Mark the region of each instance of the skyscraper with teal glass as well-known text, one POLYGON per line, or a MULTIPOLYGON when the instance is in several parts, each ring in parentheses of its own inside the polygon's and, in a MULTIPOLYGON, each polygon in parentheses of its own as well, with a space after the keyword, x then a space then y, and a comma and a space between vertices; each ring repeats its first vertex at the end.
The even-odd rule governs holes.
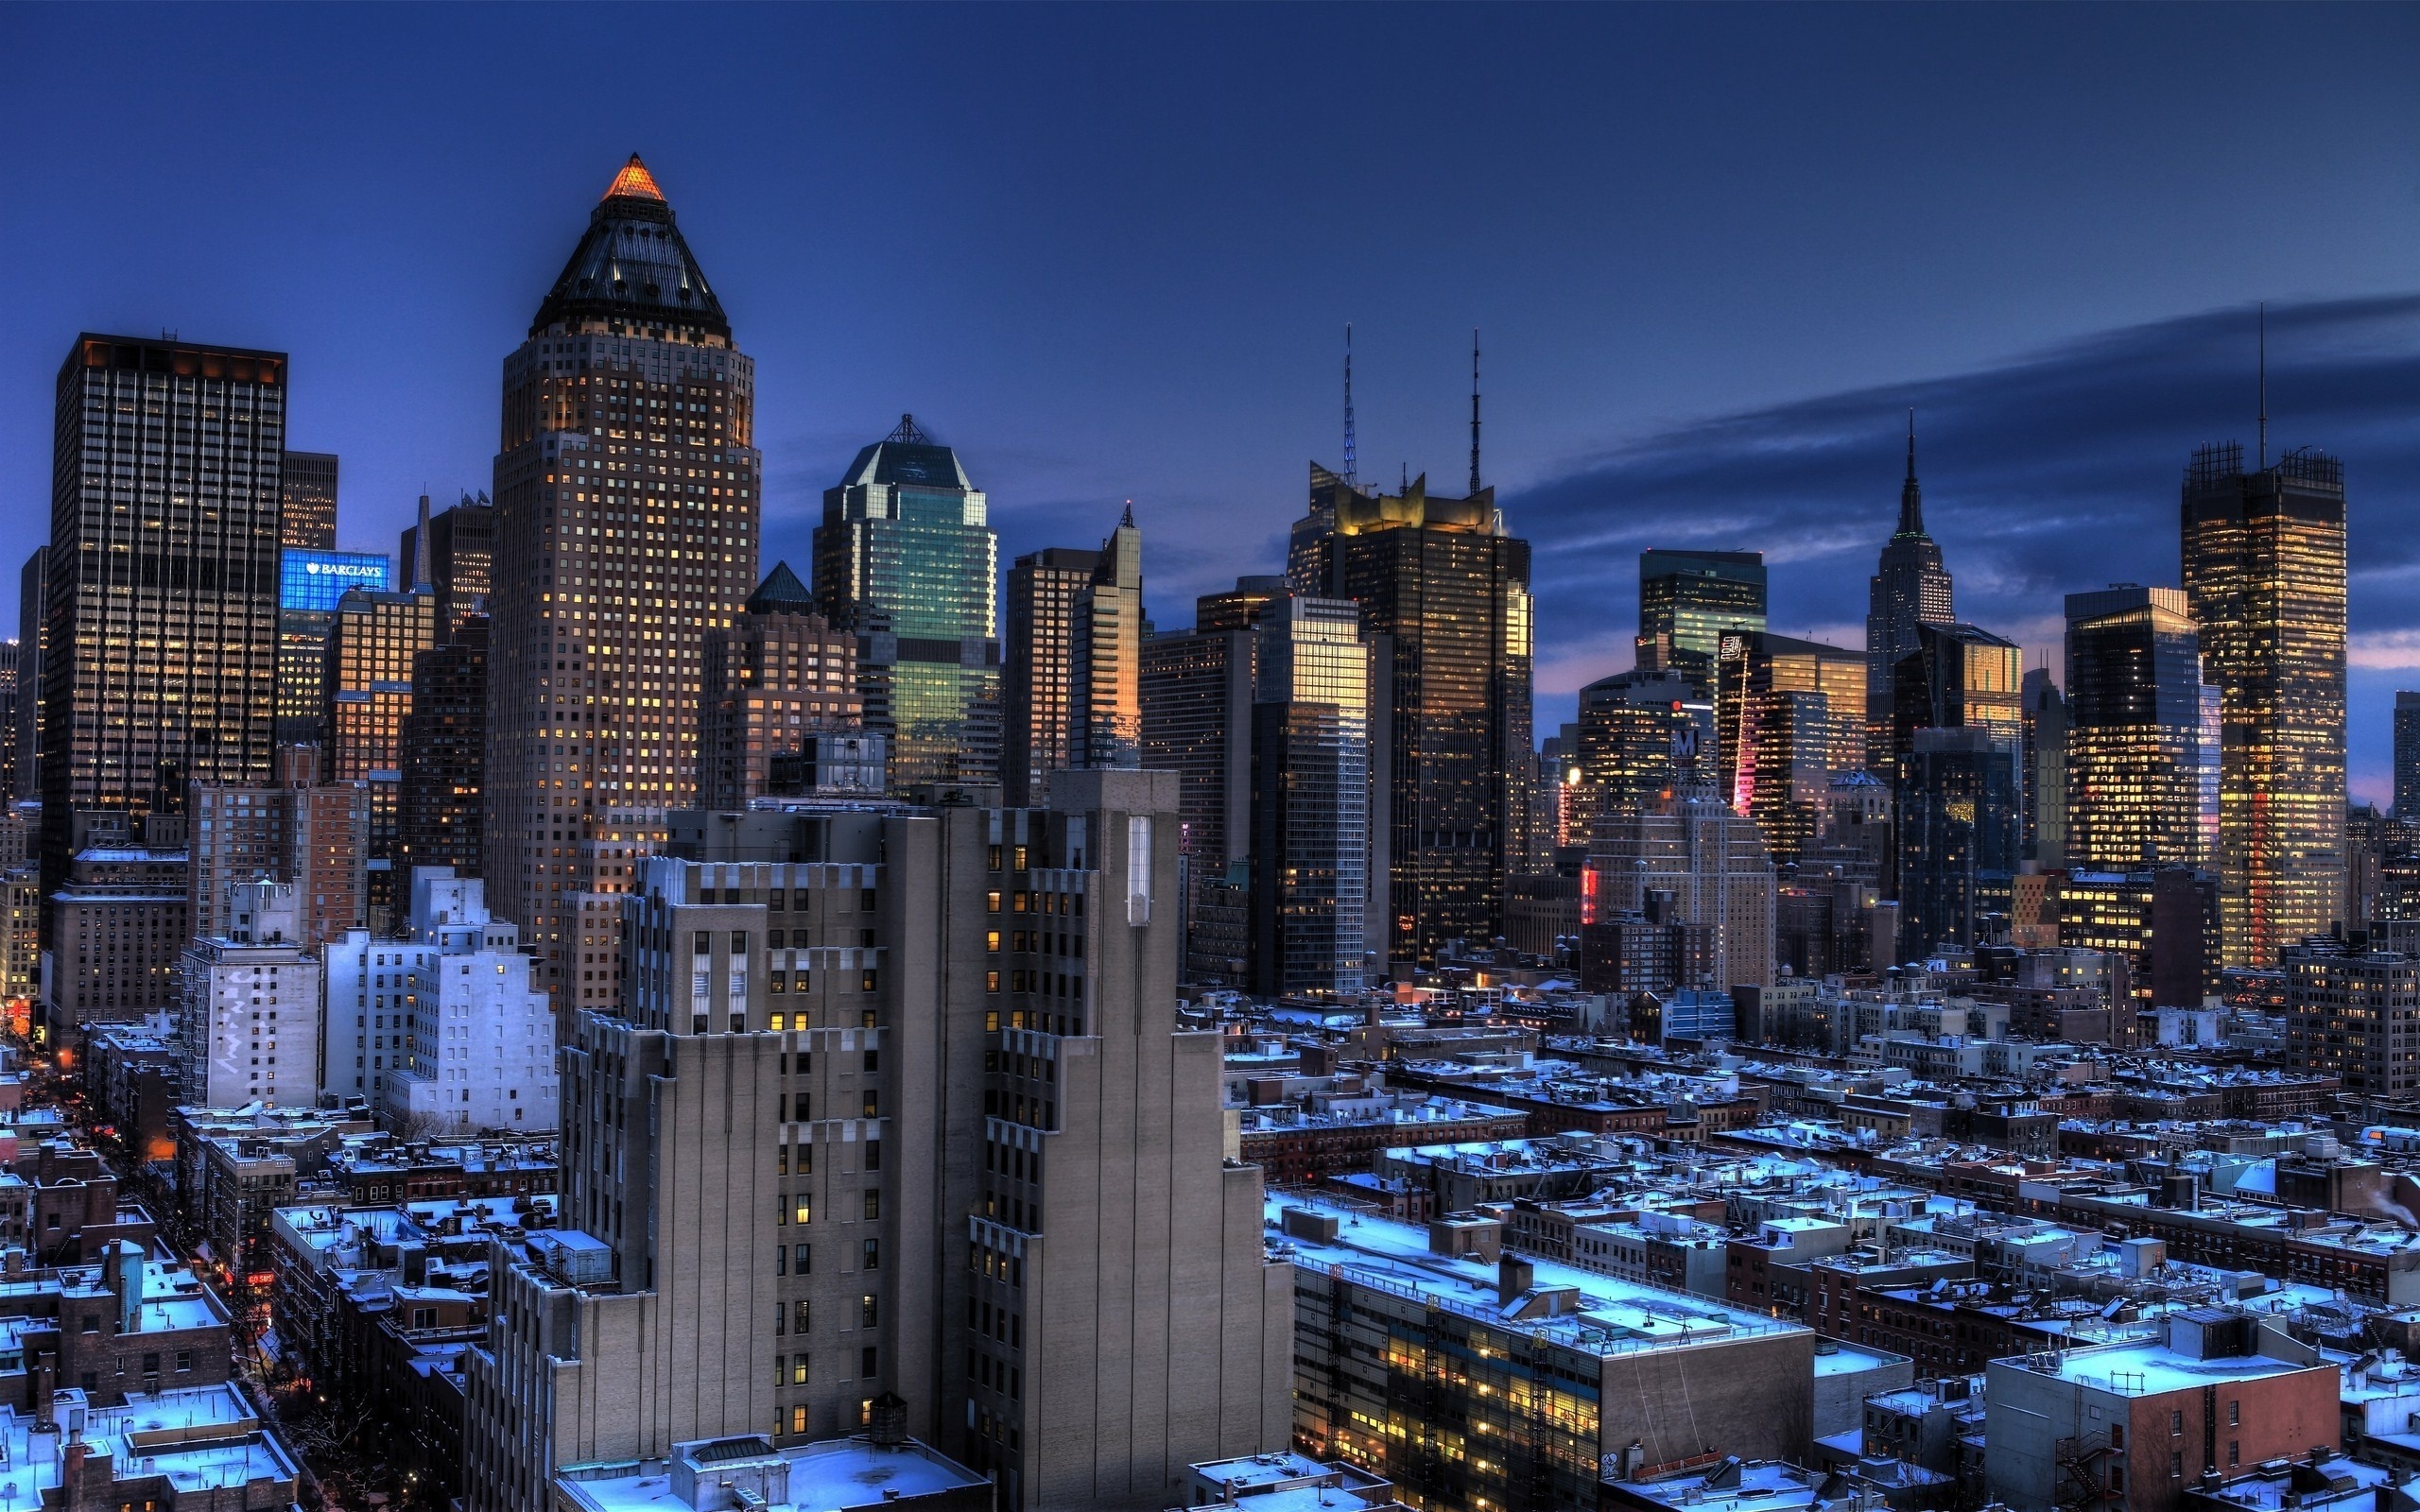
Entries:
POLYGON ((988 525, 986 494, 974 487, 952 449, 936 442, 905 415, 889 437, 861 450, 838 484, 825 492, 822 523, 814 534, 814 592, 835 626, 849 627, 858 638, 857 675, 866 728, 889 736, 894 791, 923 782, 997 782, 1000 751, 1000 664, 995 599, 996 537, 988 525))

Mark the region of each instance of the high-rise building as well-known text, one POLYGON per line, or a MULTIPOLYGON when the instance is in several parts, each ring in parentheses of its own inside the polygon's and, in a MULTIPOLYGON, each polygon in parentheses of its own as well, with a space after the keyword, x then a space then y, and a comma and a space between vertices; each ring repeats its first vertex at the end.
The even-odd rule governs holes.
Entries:
POLYGON ((1871 771, 1891 772, 1896 748, 1893 711, 1897 663, 1919 649, 1917 628, 1924 624, 1947 625, 1955 621, 1952 576, 1945 568, 1939 544, 1925 530, 1916 468, 1913 417, 1910 411, 1907 449, 1907 470, 1902 489, 1897 527, 1882 550, 1877 572, 1871 577, 1866 643, 1868 679, 1866 707, 1868 725, 1866 764, 1871 771))
POLYGON ((1357 993, 1367 982, 1365 917, 1370 883, 1370 649, 1360 641, 1358 610, 1350 601, 1290 595, 1271 603, 1257 626, 1252 729, 1251 894, 1253 992, 1265 996, 1357 993))
POLYGON ((285 451, 282 457, 280 545, 310 551, 331 551, 335 549, 339 464, 336 454, 285 451))
POLYGON ((753 445, 753 370, 652 177, 634 155, 591 214, 589 226, 504 369, 502 448, 494 463, 489 740, 483 793, 487 905, 517 924, 566 1025, 579 970, 581 919, 615 910, 628 850, 651 829, 647 815, 692 802, 697 780, 704 633, 736 616, 757 577, 760 457, 753 445))
POLYGON ((41 798, 42 772, 39 758, 46 623, 45 562, 47 547, 37 546, 20 569, 18 694, 7 737, 12 748, 12 800, 41 798))
POLYGON ((831 623, 858 637, 857 673, 866 728, 890 739, 894 790, 933 782, 992 782, 998 779, 1002 737, 995 587, 996 537, 988 525, 988 499, 972 483, 956 455, 904 416, 891 434, 860 451, 838 484, 824 493, 822 522, 814 534, 814 588, 831 623))
POLYGON ((1983 730, 2014 754, 2023 740, 2022 652, 2015 643, 1969 624, 1926 625, 1917 627, 1917 648, 1896 663, 1893 710, 1894 752, 1902 754, 1912 748, 1914 732, 1926 729, 1975 728, 1983 730))
POLYGON ((2183 585, 2200 632, 2206 679, 2221 690, 2220 852, 2222 954, 2227 965, 2272 966, 2284 946, 2330 930, 2342 890, 2345 772, 2345 502, 2341 461, 2304 448, 2247 473, 2238 444, 2199 448, 2187 471, 2182 504, 2183 585))
POLYGON ((2392 817, 2406 824, 2420 823, 2420 692, 2396 691, 2393 718, 2392 817))
POLYGON ((195 936, 180 959, 179 1038, 184 1056, 180 1100, 199 1107, 311 1107, 319 1095, 320 1077, 321 963, 302 940, 296 890, 292 884, 260 880, 231 885, 223 933, 195 936))
POLYGON ((1250 958, 1249 880, 1254 626, 1262 612, 1288 591, 1284 577, 1239 577, 1236 591, 1199 598, 1194 631, 1158 633, 1142 644, 1142 765, 1180 773, 1184 954, 1181 980, 1191 985, 1240 987, 1246 983, 1250 958))
POLYGON ((2213 872, 2180 867, 2121 872, 2071 869, 2048 878, 2048 901, 2055 916, 2056 944, 2125 955, 2130 962, 2129 981, 2138 1007, 2196 1006, 2220 989, 2218 882, 2213 872))
POLYGON ((1642 670, 1675 670, 1689 678, 1703 697, 1713 695, 1722 637, 1733 632, 1763 632, 1767 627, 1767 573, 1761 552, 1651 549, 1641 553, 1636 664, 1642 670))
POLYGON ((1448 939, 1487 940, 1501 932, 1502 902, 1525 827, 1531 736, 1531 610, 1529 542, 1509 536, 1489 488, 1462 499, 1428 494, 1424 474, 1398 495, 1342 494, 1335 525, 1331 595, 1359 604, 1365 639, 1386 638, 1374 677, 1374 718, 1391 727, 1377 735, 1388 765, 1378 781, 1387 796, 1386 885, 1371 903, 1384 931, 1382 961, 1431 963, 1448 939))
POLYGON ((431 515, 427 495, 421 497, 422 523, 404 530, 398 560, 436 592, 441 635, 450 639, 468 616, 490 612, 496 514, 486 492, 462 491, 457 505, 431 515), (427 543, 424 559, 421 545, 424 535, 427 543))
POLYGON ((196 783, 189 797, 190 872, 187 888, 193 935, 207 937, 225 934, 233 886, 264 879, 294 885, 298 936, 313 950, 368 922, 368 867, 372 838, 372 785, 366 779, 321 782, 319 747, 280 747, 271 784, 260 787, 231 787, 196 783))
MULTIPOLYGON (((484 883, 437 868, 422 868, 411 873, 407 949, 398 952, 406 984, 401 1019, 404 1057, 385 1077, 381 1095, 390 1124, 416 1136, 493 1130, 551 1130, 559 1127, 555 1034, 546 995, 530 986, 531 960, 518 950, 516 928, 492 917, 484 903, 484 883)), ((342 1006, 360 1007, 340 1003, 331 975, 329 1041, 333 1053, 340 1039, 335 1022, 342 1006)), ((366 951, 394 951, 392 942, 364 942, 366 951)), ((341 1080, 342 1069, 331 1065, 327 1074, 332 1084, 341 1080)), ((356 1087, 360 1046, 353 1046, 356 1087)))
POLYGON ((1297 593, 1315 596, 1329 593, 1334 578, 1335 544, 1340 503, 1349 496, 1361 492, 1350 464, 1341 474, 1310 461, 1307 512, 1290 527, 1286 576, 1287 585, 1297 593))
POLYGON ((1717 748, 1714 706, 1685 673, 1637 669, 1603 678, 1580 691, 1577 765, 1582 778, 1567 822, 1569 844, 1586 844, 1599 816, 1640 810, 1676 782, 1709 780, 1717 748))
MULTIPOLYGON (((2014 902, 2014 881, 2019 866, 2020 800, 2014 739, 2001 739, 1986 725, 1917 728, 1911 734, 1911 747, 1897 758, 1895 791, 1898 898, 1902 908, 1901 949, 1920 955, 1945 944, 1973 946, 1993 942, 2005 932, 2014 902)), ((1897 702, 1903 717, 1915 687, 1902 676, 1897 702)))
POLYGON ((412 707, 402 722, 402 761, 398 783, 397 863, 406 876, 424 867, 450 868, 458 876, 479 876, 485 854, 481 833, 489 715, 488 699, 489 616, 475 612, 456 623, 446 643, 421 653, 412 666, 412 707))
POLYGON ((2420 958, 2395 952, 2350 953, 2335 940, 2316 938, 2286 947, 2282 962, 2287 975, 2286 1061, 2293 1070, 2338 1078, 2346 1093, 2368 1097, 2402 1099, 2420 1091, 2420 1066, 2408 1048, 2420 1035, 2420 958))
POLYGON ((72 860, 64 885, 44 894, 49 962, 43 977, 41 1018, 53 1044, 74 1044, 78 1027, 88 1022, 138 1021, 167 1010, 177 1005, 179 954, 192 937, 184 816, 156 813, 131 822, 119 811, 84 811, 71 826, 72 860))
MULTIPOLYGON (((22 644, 18 639, 0 641, 0 734, 12 734, 17 725, 21 704, 29 696, 23 680, 25 658, 21 655, 22 644)), ((0 802, 11 801, 20 796, 24 782, 17 770, 15 744, 11 738, 0 751, 0 802)))
POLYGON ((1100 554, 1094 550, 1052 546, 1016 558, 1009 573, 1006 603, 1007 635, 1002 672, 1003 722, 1001 780, 1007 802, 1025 805, 1046 784, 1047 774, 1076 764, 1071 698, 1077 608, 1091 587, 1100 554))
POLYGON ((273 739, 280 521, 286 371, 283 353, 85 334, 78 338, 59 374, 42 697, 43 875, 46 891, 65 880, 78 811, 176 812, 190 782, 257 786, 268 778, 273 739))
POLYGON ((863 713, 856 676, 856 637, 833 627, 786 561, 780 562, 749 597, 743 613, 728 627, 708 631, 705 647, 700 793, 707 807, 736 810, 769 790, 775 758, 799 751, 807 736, 821 732, 858 729, 863 713))
POLYGON ((1758 827, 1722 802, 1710 782, 1678 782, 1640 810, 1600 816, 1588 857, 1594 878, 1583 893, 1583 937, 1594 924, 1635 920, 1634 937, 1685 941, 1687 947, 1672 957, 1680 987, 1726 991, 1738 985, 1771 986, 1774 968, 1775 870, 1758 827), (1654 934, 1669 924, 1689 927, 1677 934, 1654 934))
POLYGON ((390 585, 390 562, 381 554, 325 551, 288 546, 282 548, 277 628, 276 742, 280 745, 321 744, 327 740, 327 651, 337 606, 346 593, 356 588, 385 592, 390 585))
POLYGON ((1218 1035, 1176 1030, 1177 778, 1158 771, 1055 773, 1047 810, 831 808, 682 816, 626 911, 631 988, 615 1009, 583 1014, 562 1061, 565 1159, 559 1227, 495 1277, 489 1339, 468 1355, 465 1505, 478 1512, 550 1507, 563 1467, 661 1455, 681 1441, 762 1435, 787 1445, 862 1432, 874 1414, 995 1477, 1002 1508, 1161 1508, 1183 1501, 1188 1463, 1282 1448, 1290 1430, 1291 1267, 1264 1252, 1260 1168, 1220 1160, 1218 1035))
POLYGON ((1100 548, 1090 584, 1075 604, 1072 629, 1073 653, 1068 679, 1073 765, 1088 768, 1131 768, 1139 765, 1141 730, 1139 677, 1141 642, 1146 638, 1140 534, 1129 505, 1119 524, 1100 548))
POLYGON ((326 768, 332 781, 366 782, 370 796, 371 830, 367 868, 369 928, 382 937, 400 918, 408 873, 398 869, 401 833, 401 774, 405 723, 413 709, 413 679, 418 660, 436 641, 435 596, 424 585, 408 592, 348 591, 339 600, 330 627, 326 662, 326 768))
POLYGON ((2112 871, 2204 865, 2215 852, 2219 766, 2216 691, 2204 684, 2199 636, 2181 590, 2123 585, 2066 596, 2066 854, 2070 866, 2112 871))
POLYGON ((1860 768, 1867 756, 1866 659, 1854 651, 1760 630, 1734 630, 1720 638, 1716 702, 1719 793, 1737 812, 1757 820, 1777 863, 1794 862, 1813 840, 1821 825, 1832 774, 1860 768))
POLYGON ((2070 719, 2066 700, 2046 666, 2025 670, 2020 683, 2021 720, 2021 774, 2026 782, 2023 843, 2025 859, 2036 861, 2044 869, 2058 869, 2066 866, 2066 756, 2070 719))

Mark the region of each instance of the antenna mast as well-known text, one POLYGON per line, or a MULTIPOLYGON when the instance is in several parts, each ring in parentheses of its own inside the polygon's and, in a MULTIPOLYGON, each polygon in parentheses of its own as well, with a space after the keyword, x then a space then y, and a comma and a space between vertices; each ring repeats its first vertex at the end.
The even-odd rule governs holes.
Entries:
POLYGON ((1357 486, 1357 473, 1354 406, 1352 397, 1352 325, 1348 321, 1345 326, 1345 339, 1343 379, 1343 437, 1342 479, 1348 486, 1357 486))
POLYGON ((1478 329, 1473 328, 1473 379, 1469 492, 1474 498, 1480 490, 1480 413, 1478 329))
POLYGON ((2264 472, 2267 467, 2267 436, 2268 421, 2266 398, 2265 325, 2265 301, 2258 305, 2257 326, 2258 330, 2258 467, 2264 472))

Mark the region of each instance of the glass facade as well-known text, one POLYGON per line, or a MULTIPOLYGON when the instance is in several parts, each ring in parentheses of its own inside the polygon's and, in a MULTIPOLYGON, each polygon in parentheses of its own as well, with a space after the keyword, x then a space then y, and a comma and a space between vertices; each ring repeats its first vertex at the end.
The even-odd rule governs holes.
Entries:
POLYGON ((1252 974, 1254 992, 1264 995, 1351 993, 1364 987, 1365 918, 1369 883, 1370 749, 1369 654, 1360 638, 1357 608, 1349 601, 1292 596, 1270 605, 1257 631, 1252 754, 1253 813, 1252 974))
POLYGON ((2258 472, 2244 472, 2240 447, 2231 443, 2200 449, 2187 471, 2182 509, 2184 587, 2200 633, 2205 678, 2219 688, 2221 725, 2218 869, 2221 877, 2222 954, 2225 965, 2273 966, 2284 947, 2326 932, 2339 919, 2345 874, 2345 501, 2341 462, 2301 450, 2258 472))
POLYGON ((390 559, 383 554, 302 549, 289 546, 281 549, 280 610, 333 611, 345 592, 357 587, 384 592, 390 584, 390 559))
POLYGON ((2021 845, 2015 741, 1999 739, 1983 727, 1921 729, 1897 762, 1898 862, 1903 940, 1908 950, 1921 954, 1947 942, 1970 946, 1992 941, 2006 933, 2021 845))
POLYGON ((2096 869, 2201 864, 2209 858, 2216 836, 2217 748, 2204 741, 2201 641, 2181 590, 2125 586, 2066 596, 2066 662, 2068 675, 2066 800, 2066 853, 2070 865, 2096 869))
POLYGON ((1760 553, 1649 549, 1641 554, 1636 665, 1643 670, 1674 669, 1691 678, 1703 696, 1712 694, 1721 638, 1728 632, 1761 632, 1767 628, 1767 574, 1760 553))
POLYGON ((867 730, 890 735, 893 788, 923 782, 997 781, 1000 740, 1000 679, 995 591, 996 536, 989 529, 986 496, 973 487, 951 448, 934 443, 907 419, 889 438, 862 450, 840 483, 825 492, 823 522, 814 535, 814 590, 832 620, 859 636, 858 679, 867 730))
POLYGON ((1859 652, 1762 631, 1734 631, 1721 637, 1716 705, 1720 794, 1737 812, 1755 819, 1764 830, 1776 863, 1793 862, 1817 835, 1833 773, 1862 769, 1867 755, 1867 658, 1859 652))
POLYGON ((1566 843, 1586 845, 1598 817, 1640 811, 1679 779, 1699 780, 1711 770, 1705 764, 1716 749, 1714 707, 1685 676, 1675 672, 1634 670, 1600 679, 1581 690, 1577 733, 1577 765, 1581 775, 1564 819, 1566 843))

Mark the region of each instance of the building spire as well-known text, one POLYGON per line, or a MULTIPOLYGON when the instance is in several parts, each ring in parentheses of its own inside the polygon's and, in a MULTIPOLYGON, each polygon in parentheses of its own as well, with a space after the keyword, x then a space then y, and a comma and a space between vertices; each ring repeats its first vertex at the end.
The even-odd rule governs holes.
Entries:
POLYGON ((1469 493, 1475 497, 1480 490, 1480 412, 1478 328, 1473 328, 1473 380, 1469 493))
POLYGON ((1914 411, 1911 406, 1908 412, 1907 451, 1907 465, 1901 498, 1899 518, 1896 534, 1902 537, 1921 537, 1926 534, 1921 512, 1921 496, 1916 469, 1916 448, 1914 420, 1914 411))
POLYGON ((634 151, 611 184, 603 198, 626 198, 664 201, 665 198, 638 154, 634 151))
POLYGON ((1352 395, 1352 324, 1347 322, 1344 329, 1342 481, 1349 486, 1357 485, 1357 472, 1355 415, 1352 395))

